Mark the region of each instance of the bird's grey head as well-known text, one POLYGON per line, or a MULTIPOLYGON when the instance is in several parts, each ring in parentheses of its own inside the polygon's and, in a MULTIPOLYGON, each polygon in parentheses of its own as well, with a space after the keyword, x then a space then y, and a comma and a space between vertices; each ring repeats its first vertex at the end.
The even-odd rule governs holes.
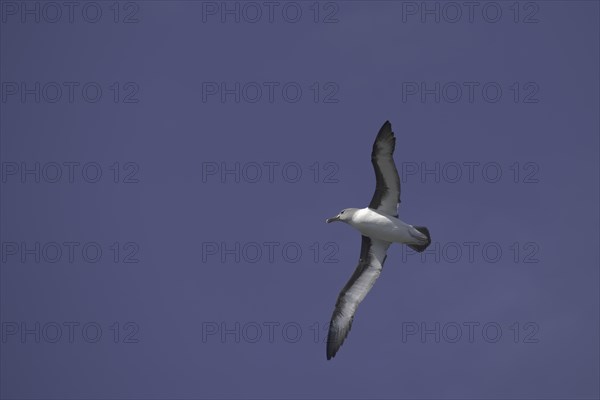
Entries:
POLYGON ((342 210, 337 216, 330 218, 326 219, 327 224, 328 223, 335 222, 335 221, 348 222, 352 217, 358 209, 356 208, 349 208, 342 210))

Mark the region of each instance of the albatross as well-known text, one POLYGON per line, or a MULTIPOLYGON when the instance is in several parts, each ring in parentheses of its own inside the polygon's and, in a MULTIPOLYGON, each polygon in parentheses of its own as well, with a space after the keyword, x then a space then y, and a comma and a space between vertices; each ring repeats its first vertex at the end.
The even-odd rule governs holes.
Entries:
POLYGON ((400 202, 400 181, 393 157, 396 139, 392 130, 390 122, 386 121, 379 131, 373 145, 371 157, 376 179, 376 188, 369 206, 365 208, 346 208, 334 217, 326 219, 326 223, 337 222, 345 222, 360 232, 362 236, 360 255, 358 265, 351 277, 339 294, 329 326, 327 345, 327 359, 329 360, 335 356, 350 331, 354 316, 358 306, 373 286, 381 272, 387 256, 387 251, 392 243, 403 243, 418 252, 424 251, 432 241, 427 227, 410 225, 398 219, 398 206, 400 202))

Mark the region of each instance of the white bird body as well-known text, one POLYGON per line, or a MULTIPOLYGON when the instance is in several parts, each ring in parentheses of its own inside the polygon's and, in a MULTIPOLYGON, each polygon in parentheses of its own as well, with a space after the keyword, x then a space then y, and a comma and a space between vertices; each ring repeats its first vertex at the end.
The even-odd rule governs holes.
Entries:
POLYGON ((345 221, 364 235, 371 238, 393 243, 414 244, 419 245, 423 244, 427 241, 427 237, 416 229, 411 225, 404 222, 399 219, 371 209, 367 208, 359 209, 354 212, 349 220, 345 221))

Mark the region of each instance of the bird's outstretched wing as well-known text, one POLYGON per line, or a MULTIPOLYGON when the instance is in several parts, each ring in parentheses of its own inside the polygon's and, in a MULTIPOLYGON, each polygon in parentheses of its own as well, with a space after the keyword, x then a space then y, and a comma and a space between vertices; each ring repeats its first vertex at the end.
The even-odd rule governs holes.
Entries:
POLYGON ((393 153, 395 148, 395 137, 389 121, 386 121, 381 128, 374 142, 371 157, 372 163, 374 167, 376 178, 376 189, 368 208, 370 208, 391 216, 398 217, 397 209, 400 202, 400 181, 393 157, 393 153))
POLYGON ((362 236, 362 241, 360 259, 357 267, 350 279, 339 294, 329 327, 327 346, 327 360, 333 358, 343 343, 351 328, 352 323, 357 307, 371 289, 382 270, 386 257, 386 253, 390 243, 362 236))

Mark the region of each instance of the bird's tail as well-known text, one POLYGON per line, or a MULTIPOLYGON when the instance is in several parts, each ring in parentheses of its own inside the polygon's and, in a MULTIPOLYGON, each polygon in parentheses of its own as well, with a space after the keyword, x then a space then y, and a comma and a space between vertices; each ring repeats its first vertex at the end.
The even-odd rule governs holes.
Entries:
POLYGON ((415 229, 421 233, 426 236, 427 240, 424 244, 408 244, 408 246, 412 249, 417 252, 422 252, 430 245, 431 241, 431 239, 429 231, 427 227, 417 226, 413 226, 415 229))

